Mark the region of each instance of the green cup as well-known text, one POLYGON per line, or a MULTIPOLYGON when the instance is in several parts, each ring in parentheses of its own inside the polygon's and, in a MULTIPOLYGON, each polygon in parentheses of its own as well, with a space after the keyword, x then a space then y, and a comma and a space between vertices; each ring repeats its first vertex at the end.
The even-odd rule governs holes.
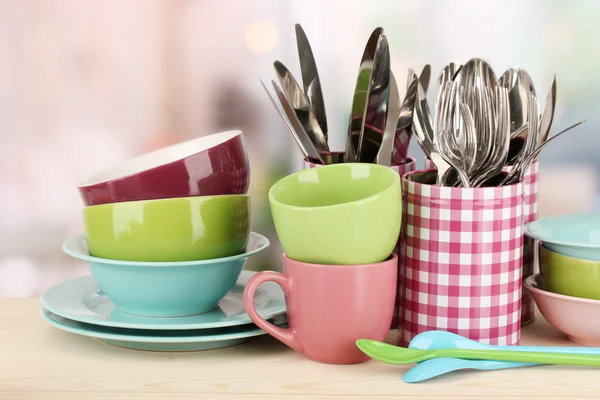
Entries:
POLYGON ((237 255, 245 252, 250 231, 250 197, 246 195, 223 195, 122 202, 87 207, 83 209, 83 218, 86 240, 90 255, 95 257, 127 261, 149 261, 153 262, 206 260, 237 255))
POLYGON ((278 237, 287 256, 295 260, 311 263, 332 265, 367 264, 382 262, 391 255, 398 241, 402 215, 401 183, 399 175, 391 168, 375 164, 359 163, 346 163, 329 165, 300 171, 284 178, 273 185, 269 192, 269 200, 273 218, 278 237))
POLYGON ((543 286, 545 290, 555 293, 570 296, 589 299, 600 300, 600 261, 577 258, 568 256, 552 251, 540 244, 539 258, 540 274, 543 286))

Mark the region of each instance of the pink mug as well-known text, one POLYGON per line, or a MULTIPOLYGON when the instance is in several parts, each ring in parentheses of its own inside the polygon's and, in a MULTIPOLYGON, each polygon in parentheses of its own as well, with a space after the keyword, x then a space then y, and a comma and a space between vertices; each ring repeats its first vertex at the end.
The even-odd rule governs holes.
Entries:
POLYGON ((255 324, 280 341, 314 361, 329 364, 354 364, 368 361, 370 358, 360 351, 355 344, 357 339, 368 339, 384 341, 390 329, 395 303, 398 259, 395 253, 388 259, 380 263, 359 265, 327 265, 313 264, 297 261, 283 255, 283 273, 268 271, 261 272, 252 277, 246 285, 243 296, 243 300, 246 311, 255 324), (278 282, 286 294, 286 303, 289 328, 283 329, 269 323, 256 312, 253 302, 255 293, 259 286, 266 281, 278 282))

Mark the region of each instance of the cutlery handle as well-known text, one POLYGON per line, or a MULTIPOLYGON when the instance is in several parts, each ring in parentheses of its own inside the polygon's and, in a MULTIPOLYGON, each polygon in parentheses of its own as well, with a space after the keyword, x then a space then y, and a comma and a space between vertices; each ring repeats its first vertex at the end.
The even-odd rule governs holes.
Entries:
POLYGON ((437 358, 442 357, 449 357, 470 359, 487 360, 537 363, 544 364, 567 365, 590 366, 595 366, 600 367, 600 357, 595 355, 567 353, 535 352, 499 350, 481 350, 459 349, 441 349, 432 351, 437 358))
POLYGON ((537 352, 558 353, 581 354, 596 355, 600 355, 600 348, 586 347, 557 347, 535 346, 490 346, 490 348, 500 350, 520 352, 537 352))
POLYGON ((291 293, 292 287, 291 281, 284 275, 280 273, 272 271, 264 271, 258 273, 251 278, 246 285, 243 295, 243 304, 248 315, 255 324, 269 334, 282 342, 296 351, 303 352, 303 348, 295 330, 291 327, 286 329, 280 328, 268 322, 258 314, 255 308, 254 303, 255 292, 262 283, 269 281, 275 282, 280 285, 287 297, 291 293))

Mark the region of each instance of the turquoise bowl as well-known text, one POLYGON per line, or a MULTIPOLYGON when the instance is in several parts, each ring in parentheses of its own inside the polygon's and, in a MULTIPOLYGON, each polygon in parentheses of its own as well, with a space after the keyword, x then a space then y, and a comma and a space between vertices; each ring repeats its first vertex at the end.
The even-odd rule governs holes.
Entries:
POLYGON ((200 314, 210 311, 218 306, 219 301, 233 288, 248 258, 265 250, 269 245, 269 239, 251 231, 246 253, 217 259, 179 262, 145 262, 123 261, 94 257, 89 255, 84 234, 68 239, 63 246, 64 252, 72 257, 86 261, 97 284, 120 311, 135 315, 153 317, 176 317, 200 314))
POLYGON ((544 247, 554 252, 571 257, 597 261, 600 260, 600 213, 587 213, 585 214, 573 214, 556 216, 540 219, 529 223, 525 225, 524 234, 529 237, 541 241, 544 247))

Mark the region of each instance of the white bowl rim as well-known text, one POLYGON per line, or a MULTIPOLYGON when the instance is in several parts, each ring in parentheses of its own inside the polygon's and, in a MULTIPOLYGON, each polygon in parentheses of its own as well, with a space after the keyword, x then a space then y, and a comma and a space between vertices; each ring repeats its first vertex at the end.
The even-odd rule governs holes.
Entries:
POLYGON ((144 171, 149 170, 181 160, 191 156, 208 150, 242 135, 242 130, 230 130, 207 135, 161 148, 124 161, 89 177, 77 187, 83 188, 127 177, 144 171))

